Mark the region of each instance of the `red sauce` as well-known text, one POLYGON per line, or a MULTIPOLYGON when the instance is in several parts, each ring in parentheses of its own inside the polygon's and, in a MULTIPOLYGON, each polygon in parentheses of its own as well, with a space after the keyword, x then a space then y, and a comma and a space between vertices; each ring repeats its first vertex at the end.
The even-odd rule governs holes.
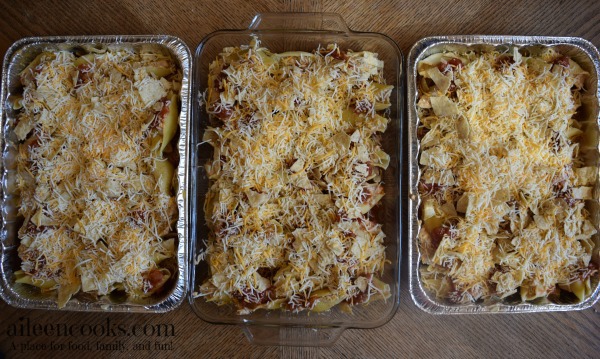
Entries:
POLYGON ((209 110, 209 112, 216 116, 219 119, 223 121, 227 120, 232 117, 233 112, 234 111, 230 109, 223 106, 219 106, 217 103, 213 103, 215 104, 212 104, 209 110))
POLYGON ((448 89, 449 92, 454 93, 456 91, 457 87, 454 81, 455 80, 452 80, 448 89))
POLYGON ((433 247, 434 250, 437 250, 444 236, 449 236, 451 235, 450 230, 451 229, 445 226, 441 226, 443 227, 438 227, 433 229, 430 234, 431 239, 431 243, 433 247))
POLYGON ((506 67, 510 66, 511 65, 515 62, 512 56, 504 54, 497 57, 494 66, 495 69, 499 71, 506 67))
POLYGON ((92 79, 93 74, 91 72, 92 65, 85 63, 78 66, 78 74, 77 81, 75 87, 76 88, 77 88, 88 82, 90 82, 92 79))
POLYGON ((420 192, 424 194, 436 194, 445 190, 446 188, 447 187, 436 183, 428 183, 420 182, 419 185, 420 192))
POLYGON ((558 182, 554 184, 553 188, 553 192, 555 196, 555 197, 564 199, 565 201, 569 206, 570 207, 574 207, 580 200, 577 199, 573 197, 572 192, 572 188, 570 187, 564 188, 565 182, 564 180, 558 182))
POLYGON ((553 63, 564 67, 569 68, 570 63, 569 58, 568 56, 560 56, 553 61, 553 63))
POLYGON ((274 291, 272 287, 270 287, 265 290, 261 292, 257 292, 247 288, 243 289, 242 292, 237 292, 233 294, 234 298, 237 299, 237 303, 240 307, 244 308, 255 309, 259 306, 268 302, 275 298, 274 291))
POLYGON ((162 104, 161 110, 157 113, 155 113, 154 118, 152 122, 149 127, 149 129, 152 129, 157 128, 162 126, 165 118, 170 111, 170 107, 171 101, 165 98, 163 98, 159 101, 163 103, 162 104))
POLYGON ((417 129, 417 138, 420 140, 424 139, 422 138, 431 130, 428 128, 423 126, 419 126, 417 129))
POLYGON ((444 74, 445 74, 456 69, 460 69, 464 66, 461 60, 457 58, 452 58, 447 61, 443 61, 439 64, 438 65, 438 69, 444 74))
POLYGON ((332 57, 338 60, 345 60, 348 58, 345 52, 341 50, 339 48, 331 54, 331 58, 332 57))
POLYGON ((347 303, 353 305, 360 304, 365 302, 368 301, 369 297, 368 290, 366 291, 360 292, 355 295, 352 297, 346 300, 347 303))
POLYGON ((590 263, 587 267, 579 270, 581 280, 584 280, 594 275, 598 272, 598 268, 597 267, 594 263, 590 263))
MULTIPOLYGON (((347 303, 352 305, 364 303, 368 301, 369 299, 369 287, 367 287, 366 290, 358 292, 358 293, 351 297, 345 300, 347 303)), ((372 274, 368 274, 363 277, 366 277, 370 282, 372 278, 372 274)))
POLYGON ((339 60, 347 60, 348 58, 346 52, 338 48, 333 51, 325 49, 321 49, 320 52, 321 55, 325 56, 329 54, 332 58, 339 60))
POLYGON ((160 112, 159 113, 159 118, 164 119, 169 112, 170 110, 171 101, 170 100, 166 100, 164 101, 163 102, 163 106, 160 112))
POLYGON ((139 210, 131 213, 131 217, 134 221, 137 224, 141 226, 144 224, 147 218, 147 212, 145 211, 139 210))
POLYGON ((229 65, 225 64, 220 73, 216 76, 213 82, 213 87, 219 92, 223 92, 224 90, 224 83, 228 75, 224 72, 229 66, 229 65))
POLYGON ((156 269, 152 269, 152 270, 142 273, 142 275, 149 285, 150 286, 150 290, 152 290, 162 283, 164 276, 162 272, 160 270, 156 269))
POLYGON ((30 137, 23 143, 30 149, 33 149, 39 147, 40 143, 39 142, 39 137, 36 135, 34 135, 30 137))

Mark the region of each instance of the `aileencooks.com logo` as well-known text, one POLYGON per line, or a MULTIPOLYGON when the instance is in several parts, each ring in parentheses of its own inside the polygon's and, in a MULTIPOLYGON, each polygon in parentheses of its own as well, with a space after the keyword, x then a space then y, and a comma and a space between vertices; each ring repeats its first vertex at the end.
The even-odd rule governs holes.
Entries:
POLYGON ((169 351, 174 350, 173 340, 168 340, 176 336, 174 324, 154 324, 150 323, 134 324, 114 323, 109 317, 98 323, 79 323, 75 324, 57 323, 34 323, 27 317, 20 317, 18 321, 7 325, 5 335, 12 340, 10 348, 22 353, 27 352, 45 350, 59 351, 66 350, 102 350, 123 352, 129 350, 165 350, 169 351), (128 337, 135 337, 133 343, 123 340, 128 337), (42 341, 35 339, 42 336, 49 339, 42 341))
POLYGON ((131 336, 138 337, 175 337, 175 326, 172 324, 155 324, 147 323, 142 325, 117 323, 111 322, 110 318, 106 318, 103 322, 95 324, 85 323, 70 324, 62 323, 48 323, 44 324, 36 323, 32 323, 28 317, 20 317, 18 321, 7 326, 6 333, 7 337, 35 337, 44 335, 50 337, 127 337, 131 336))

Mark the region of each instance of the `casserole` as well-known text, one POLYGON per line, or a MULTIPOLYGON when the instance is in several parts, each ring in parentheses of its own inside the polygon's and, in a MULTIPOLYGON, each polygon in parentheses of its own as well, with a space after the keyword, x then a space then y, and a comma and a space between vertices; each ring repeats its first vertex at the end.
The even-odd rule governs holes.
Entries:
MULTIPOLYGON (((411 49, 409 93, 410 135, 411 225, 409 229, 411 233, 411 293, 416 304, 428 312, 439 313, 518 312, 572 310, 588 308, 598 299, 598 279, 596 270, 598 261, 597 208, 597 195, 591 188, 597 186, 598 120, 598 55, 594 47, 584 40, 571 38, 468 36, 424 38, 411 49), (574 157, 582 164, 572 167, 577 175, 572 182, 579 187, 571 189, 559 189, 560 183, 551 178, 545 181, 556 182, 557 192, 556 201, 548 200, 544 206, 549 208, 554 203, 564 202, 568 208, 581 207, 582 215, 575 215, 581 222, 582 233, 577 232, 561 238, 560 251, 565 252, 571 244, 583 262, 590 261, 590 267, 585 263, 586 271, 581 270, 581 279, 569 278, 569 274, 560 276, 550 271, 554 266, 552 256, 558 255, 557 249, 551 246, 543 247, 549 250, 547 257, 540 248, 521 251, 520 246, 537 245, 541 240, 534 240, 528 244, 529 238, 540 234, 536 230, 559 234, 554 230, 558 225, 546 220, 546 211, 538 211, 533 203, 538 198, 526 193, 514 201, 512 191, 505 191, 507 196, 493 197, 500 201, 506 199, 506 213, 509 217, 513 214, 528 216, 525 203, 530 203, 534 212, 530 217, 536 221, 531 225, 525 219, 522 228, 514 227, 515 221, 506 220, 507 227, 498 229, 491 217, 485 221, 485 230, 471 229, 472 238, 479 238, 474 242, 458 236, 462 228, 466 227, 463 213, 467 212, 466 217, 479 216, 478 212, 469 209, 466 203, 478 205, 478 197, 467 189, 472 187, 493 188, 493 183, 501 183, 499 170, 496 176, 485 175, 488 184, 480 185, 479 172, 470 174, 457 190, 468 192, 468 202, 459 203, 455 209, 459 212, 455 219, 460 223, 447 227, 453 233, 429 236, 437 230, 429 219, 432 208, 435 213, 436 201, 424 190, 427 186, 432 194, 435 190, 426 183, 431 182, 432 171, 429 165, 430 161, 438 162, 445 157, 442 153, 433 157, 428 142, 431 135, 419 136, 418 127, 423 128, 423 121, 429 121, 423 116, 419 116, 418 112, 427 105, 427 96, 420 96, 419 88, 422 84, 419 71, 424 74, 422 65, 443 54, 455 54, 469 57, 469 64, 481 64, 484 58, 495 58, 496 62, 490 68, 492 77, 504 72, 508 77, 515 68, 515 78, 519 78, 521 68, 534 70, 536 64, 542 64, 547 74, 552 66, 556 66, 555 72, 562 71, 558 66, 572 69, 575 89, 582 85, 587 90, 580 96, 575 92, 575 105, 568 105, 569 98, 559 109, 568 120, 580 128, 569 130, 566 126, 566 120, 558 121, 556 126, 563 126, 577 148, 579 155, 574 157), (455 276, 461 276, 460 281, 454 277, 446 282, 443 275, 435 275, 431 272, 437 265, 431 265, 439 256, 446 255, 449 242, 457 240, 465 253, 456 252, 462 259, 458 264, 448 257, 440 269, 447 265, 455 276), (480 270, 479 276, 491 275, 486 279, 463 285, 466 277, 474 278, 474 272, 464 272, 470 268, 480 270), (544 277, 537 279, 537 274, 522 274, 544 266, 547 261, 548 270, 542 270, 544 277), (439 290, 436 295, 432 289, 432 281, 443 281, 448 288, 439 290), (492 238, 489 254, 481 247, 474 248, 475 243, 485 245, 485 238, 492 238), (511 258, 521 255, 529 259, 521 259, 510 265, 511 258), (495 268, 485 260, 499 258, 495 268), (559 282, 550 283, 546 278, 554 275, 559 282), (438 254, 438 238, 445 242, 438 254), (533 264, 527 271, 523 269, 531 258, 533 264), (519 66, 520 57, 528 64, 524 67, 519 66), (459 289, 464 285, 470 288, 465 293, 459 289), (585 172, 587 179, 579 178, 585 172), (545 55, 549 59, 541 60, 545 55)), ((431 102, 435 111, 446 116, 458 115, 460 119, 457 124, 460 140, 469 140, 469 135, 485 137, 470 138, 472 143, 486 137, 479 133, 475 117, 463 116, 458 112, 444 113, 447 107, 443 109, 437 96, 431 102)), ((541 172, 526 175, 525 180, 531 182, 525 188, 515 188, 519 193, 530 192, 541 185, 544 176, 552 176, 541 172)), ((537 147, 530 145, 526 154, 510 161, 512 167, 518 166, 528 156, 538 156, 537 147)), ((462 83, 462 75, 455 80, 460 88, 459 101, 472 94, 463 88, 472 88, 470 83, 462 83)), ((478 157, 482 160, 501 164, 503 155, 490 150, 488 155, 478 157)), ((536 100, 534 109, 530 111, 534 117, 537 112, 545 113, 544 100, 536 100)), ((504 135, 499 130, 508 123, 508 119, 500 122, 500 127, 495 133, 496 139, 504 135)), ((462 71, 463 65, 455 58, 455 62, 453 71, 462 71)), ((499 98, 490 102, 494 108, 503 106, 499 98)), ((515 172, 513 179, 503 180, 510 183, 525 170, 521 169, 515 172)), ((494 112, 490 112, 488 126, 494 126, 494 112)), ((474 162, 467 170, 480 168, 474 162)), ((557 144, 550 152, 555 153, 561 146, 557 144)), ((500 93, 500 89, 494 88, 490 93, 500 93)), ((446 184, 455 184, 448 176, 446 184)), ((474 102, 471 108, 476 109, 479 102, 474 102)), ((509 149, 507 157, 516 152, 509 149)), ((570 85, 566 85, 566 93, 570 91, 570 85)), ((538 140, 546 143, 545 137, 538 140)), ((516 106, 521 102, 510 102, 516 106)), ((458 181, 454 173, 450 176, 458 181)), ((545 164, 550 165, 550 161, 544 160, 545 164)), ((501 224, 503 214, 499 213, 501 224)), ((470 66, 464 71, 472 71, 470 66)), ((528 99, 523 103, 527 107, 528 99)), ((482 75, 481 79, 489 78, 482 75)), ((507 110, 499 115, 506 114, 507 110)))
MULTIPOLYGON (((187 108, 189 95, 189 50, 179 39, 166 36, 136 36, 120 37, 98 36, 94 37, 69 37, 27 38, 15 43, 7 53, 2 88, 3 104, 3 203, 4 207, 2 249, 2 294, 10 305, 41 308, 63 308, 71 310, 146 311, 167 311, 180 304, 185 293, 187 264, 184 260, 186 245, 184 230, 185 212, 180 184, 185 182, 187 108), (64 116, 62 123, 68 126, 67 116, 73 117, 79 106, 89 106, 86 101, 91 100, 92 110, 81 116, 83 126, 86 118, 93 120, 89 125, 101 123, 104 113, 117 113, 123 106, 112 108, 108 100, 126 75, 132 77, 136 72, 138 96, 134 93, 129 99, 134 103, 138 101, 149 121, 148 128, 161 128, 156 134, 157 160, 151 167, 156 169, 156 181, 141 174, 143 185, 154 181, 168 203, 174 219, 161 224, 154 240, 150 240, 150 232, 129 238, 146 242, 150 246, 144 252, 142 243, 129 255, 122 251, 129 245, 125 235, 137 227, 123 214, 118 216, 125 220, 121 229, 111 227, 117 218, 109 219, 108 206, 115 212, 132 182, 119 182, 118 177, 139 168, 129 157, 141 150, 121 148, 118 144, 96 154, 103 146, 92 142, 121 137, 118 133, 107 132, 97 136, 102 127, 83 135, 77 127, 62 130, 50 121, 43 122, 55 108, 57 118, 64 116), (68 164, 83 161, 87 147, 101 158, 83 165, 85 170, 73 172, 74 182, 68 178, 68 164), (60 95, 52 87, 73 86, 74 96, 68 104, 54 108, 52 104, 60 95), (52 183, 36 177, 34 186, 21 184, 29 171, 51 176, 52 183), (54 187, 56 182, 70 188, 68 196, 52 197, 59 189, 44 190, 45 186, 54 187), (128 281, 135 280, 132 272, 121 279, 120 271, 144 271, 136 289, 128 281), (77 206, 82 213, 78 220, 65 212, 76 204, 83 201, 77 206), (56 127, 40 137, 33 128, 56 127), (53 148, 59 143, 64 143, 53 155, 44 147, 53 148), (53 170, 54 163, 72 157, 60 166, 60 170, 53 170), (105 180, 96 184, 87 181, 98 175, 105 180), (47 102, 39 118, 37 103, 47 102), (107 170, 118 176, 107 182, 109 175, 100 173, 107 170), (68 86, 69 76, 77 72, 77 80, 68 86), (152 269, 145 264, 146 260, 156 261, 152 269), (93 195, 87 199, 77 197, 80 193, 93 195), (163 159, 163 150, 169 153, 171 160, 163 159), (34 170, 28 169, 28 163, 35 163, 34 170), (118 59, 119 65, 113 65, 112 57, 118 59), (163 76, 174 76, 172 83, 163 76), (78 261, 76 266, 70 266, 71 260, 78 261), (44 206, 36 205, 41 201, 48 201, 44 206), (16 271, 20 259, 22 271, 16 271), (65 255, 74 257, 54 260, 65 255), (149 66, 141 68, 143 61, 149 66), (64 175, 64 180, 54 181, 64 175), (60 198, 66 199, 62 206, 60 198), (167 87, 171 94, 168 100, 167 87)), ((146 212, 133 201, 129 210, 140 214, 140 230, 147 215, 151 222, 154 215, 146 212)), ((124 124, 124 132, 134 122, 124 124)))
POLYGON ((273 53, 280 53, 288 51, 309 51, 335 43, 341 48, 377 53, 384 64, 384 76, 387 84, 394 86, 390 99, 390 121, 387 132, 382 136, 382 147, 390 156, 389 168, 383 173, 385 195, 381 201, 381 222, 385 235, 386 257, 390 262, 383 270, 382 281, 390 285, 390 297, 386 300, 373 301, 366 306, 352 306, 352 313, 343 312, 337 307, 321 313, 312 313, 277 310, 258 310, 242 316, 238 315, 234 306, 219 306, 198 295, 200 285, 209 278, 208 266, 201 256, 197 262, 195 258, 205 252, 208 237, 208 233, 203 206, 209 183, 204 167, 213 154, 210 145, 200 142, 210 122, 205 108, 197 104, 193 106, 192 153, 190 158, 192 173, 190 213, 194 213, 191 219, 193 246, 190 259, 193 263, 190 284, 193 289, 189 296, 192 307, 198 316, 204 320, 214 323, 242 325, 249 339, 254 343, 288 345, 330 345, 344 329, 352 327, 365 328, 375 327, 383 324, 394 315, 398 301, 400 234, 400 147, 402 92, 402 56, 394 43, 383 35, 351 32, 337 14, 260 14, 255 17, 248 30, 236 31, 221 31, 208 35, 200 44, 195 54, 194 85, 193 93, 202 98, 208 87, 209 65, 224 48, 248 44, 253 36, 273 53))

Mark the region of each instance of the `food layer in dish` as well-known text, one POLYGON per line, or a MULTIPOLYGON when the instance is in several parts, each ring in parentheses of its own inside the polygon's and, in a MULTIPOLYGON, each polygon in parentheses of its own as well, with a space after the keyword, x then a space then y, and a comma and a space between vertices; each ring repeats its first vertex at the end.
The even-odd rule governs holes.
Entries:
POLYGON ((131 297, 144 297, 160 291, 175 273, 163 267, 162 261, 175 255, 175 239, 167 239, 177 218, 178 209, 173 190, 174 169, 179 161, 177 146, 178 108, 181 73, 171 56, 143 46, 139 50, 93 46, 79 46, 70 51, 49 51, 40 53, 20 75, 23 88, 22 95, 11 97, 12 106, 19 110, 14 128, 15 142, 10 144, 18 149, 15 193, 19 196, 19 213, 24 222, 19 231, 21 270, 15 273, 17 282, 34 285, 45 291, 57 291, 58 307, 63 307, 73 294, 84 292, 99 296, 120 291, 131 297))
POLYGON ((378 279, 385 264, 384 234, 373 209, 383 196, 382 173, 389 165, 389 157, 380 146, 379 138, 386 129, 389 120, 383 115, 390 105, 391 86, 385 84, 382 76, 383 64, 374 53, 345 51, 334 44, 308 52, 272 53, 255 40, 248 46, 225 48, 210 65, 206 106, 212 124, 205 132, 203 140, 214 147, 214 157, 206 166, 210 185, 205 204, 206 221, 210 230, 205 256, 209 265, 210 277, 202 285, 198 294, 220 305, 234 303, 242 315, 260 308, 323 311, 341 303, 345 306, 389 296, 389 286, 378 279))
POLYGON ((419 119, 420 171, 419 193, 421 198, 419 244, 422 264, 421 275, 423 285, 438 296, 459 303, 514 297, 524 301, 542 298, 555 302, 581 301, 591 294, 590 277, 597 274, 597 268, 591 261, 594 244, 592 237, 597 231, 585 207, 585 201, 592 199, 592 191, 598 175, 598 167, 587 164, 580 152, 580 143, 585 136, 577 116, 587 73, 574 61, 550 48, 535 55, 522 53, 516 48, 507 53, 494 52, 436 53, 417 63, 419 96, 417 106, 419 119))

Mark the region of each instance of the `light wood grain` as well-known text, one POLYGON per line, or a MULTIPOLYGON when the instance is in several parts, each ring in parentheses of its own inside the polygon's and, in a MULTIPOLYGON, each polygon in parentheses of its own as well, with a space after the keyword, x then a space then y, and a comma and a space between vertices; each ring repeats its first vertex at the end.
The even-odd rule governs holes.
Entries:
MULTIPOLYGON (((153 315, 51 312, 15 309, 0 301, 0 357, 14 358, 55 357, 104 358, 119 357, 142 358, 229 358, 233 357, 284 358, 438 358, 495 358, 600 358, 600 305, 581 312, 543 314, 435 316, 420 311, 412 302, 408 293, 408 269, 405 260, 402 265, 401 302, 398 312, 388 324, 372 330, 346 330, 334 346, 325 348, 263 347, 250 345, 238 327, 208 324, 197 318, 186 303, 173 312, 153 315), (52 323, 103 325, 108 320, 115 325, 134 326, 174 324, 175 336, 158 340, 163 344, 172 340, 174 351, 132 351, 132 346, 155 338, 118 337, 130 349, 122 353, 118 351, 29 351, 22 353, 12 347, 19 344, 83 343, 87 340, 109 343, 116 339, 112 337, 73 338, 42 335, 35 337, 11 337, 7 331, 11 326, 22 322, 19 318, 29 318, 31 322, 43 325, 52 323)), ((21 37, 41 35, 123 34, 169 34, 181 37, 193 51, 206 34, 221 29, 237 29, 247 27, 255 13, 273 11, 320 11, 340 13, 352 30, 384 33, 392 38, 406 55, 417 40, 428 35, 459 34, 493 34, 576 36, 588 39, 596 46, 600 46, 600 1, 436 1, 432 0, 384 1, 255 0, 155 1, 21 1, 0 2, 0 54, 4 54, 10 45, 21 37)), ((405 237, 403 244, 404 259, 407 253, 405 237)))

